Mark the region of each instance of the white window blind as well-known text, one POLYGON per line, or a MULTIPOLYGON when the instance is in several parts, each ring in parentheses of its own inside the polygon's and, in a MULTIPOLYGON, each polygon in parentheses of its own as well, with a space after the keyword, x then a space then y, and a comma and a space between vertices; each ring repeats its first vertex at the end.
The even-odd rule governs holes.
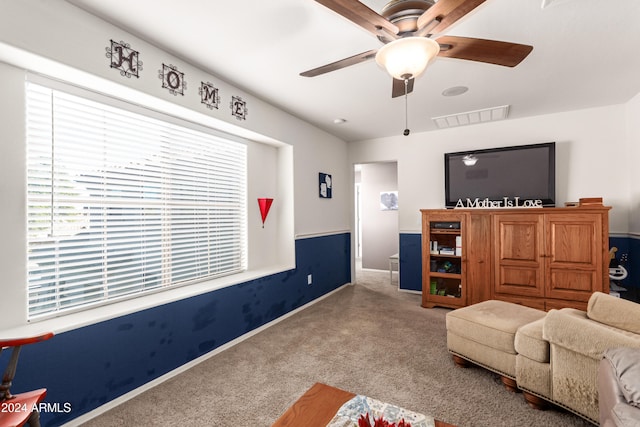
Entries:
POLYGON ((155 114, 144 115, 32 83, 27 83, 27 171, 28 312, 30 318, 85 308, 142 293, 239 272, 246 269, 246 145, 186 126, 175 125, 175 120, 159 120, 155 114))

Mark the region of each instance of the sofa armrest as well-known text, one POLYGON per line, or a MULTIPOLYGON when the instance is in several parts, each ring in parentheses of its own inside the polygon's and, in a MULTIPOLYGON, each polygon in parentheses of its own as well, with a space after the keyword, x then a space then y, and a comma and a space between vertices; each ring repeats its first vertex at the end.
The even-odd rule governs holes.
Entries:
POLYGON ((627 300, 599 292, 594 292, 589 299, 587 310, 587 316, 591 319, 610 326, 637 334, 640 334, 640 304, 627 300))
POLYGON ((557 345, 599 361, 607 348, 624 347, 640 348, 640 335, 607 325, 588 318, 586 312, 570 308, 564 308, 559 310, 550 310, 547 314, 543 328, 543 338, 553 345, 557 345))

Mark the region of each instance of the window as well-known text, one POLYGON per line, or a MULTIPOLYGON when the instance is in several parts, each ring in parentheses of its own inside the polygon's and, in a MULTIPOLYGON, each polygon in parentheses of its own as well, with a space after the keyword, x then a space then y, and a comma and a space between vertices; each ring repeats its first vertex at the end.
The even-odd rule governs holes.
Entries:
POLYGON ((104 102, 96 102, 98 94, 79 96, 29 82, 27 86, 27 209, 28 311, 30 319, 86 308, 143 293, 240 272, 246 269, 246 144, 216 135, 206 130, 151 111, 140 114, 135 106, 113 107, 114 100, 105 97, 104 102))

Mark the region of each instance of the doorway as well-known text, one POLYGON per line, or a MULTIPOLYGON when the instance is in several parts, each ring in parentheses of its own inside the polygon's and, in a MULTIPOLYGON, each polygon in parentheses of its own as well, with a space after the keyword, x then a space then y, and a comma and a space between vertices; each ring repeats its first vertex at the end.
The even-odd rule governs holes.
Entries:
POLYGON ((399 221, 398 214, 400 203, 398 195, 397 162, 379 162, 381 163, 354 164, 354 186, 355 238, 354 247, 356 266, 356 277, 358 269, 389 270, 389 258, 399 252, 399 221))

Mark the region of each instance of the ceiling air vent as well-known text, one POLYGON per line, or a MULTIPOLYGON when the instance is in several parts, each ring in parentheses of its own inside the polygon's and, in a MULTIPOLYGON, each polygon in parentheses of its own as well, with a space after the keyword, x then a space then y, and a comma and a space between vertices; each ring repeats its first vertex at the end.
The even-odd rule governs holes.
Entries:
POLYGON ((450 115, 437 117, 432 118, 438 128, 442 129, 447 128, 474 124, 502 120, 507 118, 509 110, 509 105, 503 105, 505 106, 495 107, 450 115))

